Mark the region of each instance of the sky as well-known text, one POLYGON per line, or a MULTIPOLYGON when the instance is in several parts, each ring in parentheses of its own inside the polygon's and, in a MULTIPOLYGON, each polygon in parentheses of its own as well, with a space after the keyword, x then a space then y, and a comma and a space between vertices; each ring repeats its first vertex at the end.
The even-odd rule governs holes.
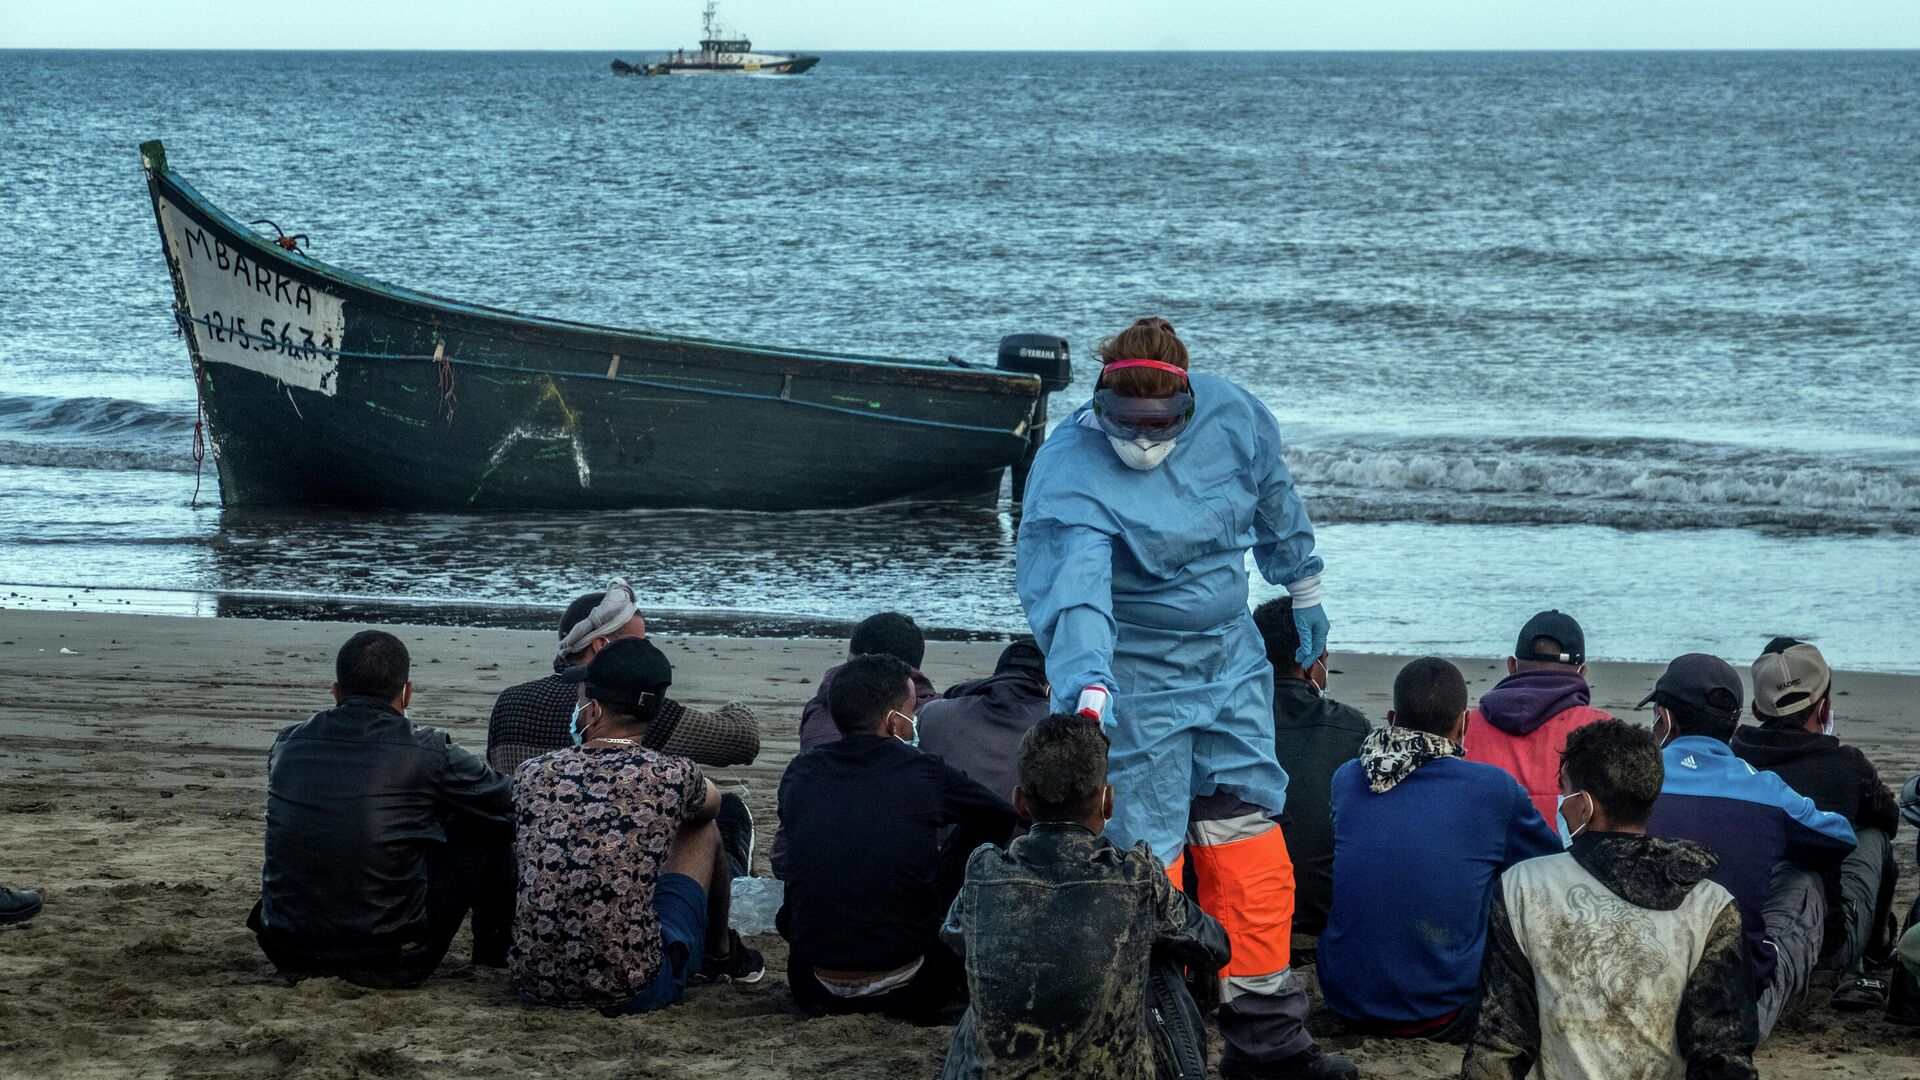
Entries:
MULTIPOLYGON (((783 50, 1084 50, 1249 49, 1255 50, 1920 48, 1920 0, 721 0, 721 18, 763 48, 783 50)), ((694 45, 704 0, 319 0, 313 3, 249 0, 0 0, 0 48, 552 49, 598 51, 694 45)))

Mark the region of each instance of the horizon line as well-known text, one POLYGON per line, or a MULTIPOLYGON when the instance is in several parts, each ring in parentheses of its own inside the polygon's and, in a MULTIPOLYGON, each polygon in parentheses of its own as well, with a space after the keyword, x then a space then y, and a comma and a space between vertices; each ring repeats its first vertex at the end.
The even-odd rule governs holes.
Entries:
MULTIPOLYGON (((1343 54, 1366 53, 1410 55, 1442 53, 1517 54, 1586 53, 1889 53, 1920 52, 1920 44, 1889 46, 1653 46, 1629 47, 1553 46, 1514 48, 1447 46, 1423 48, 1336 47, 1241 49, 1209 49, 1185 47, 1110 49, 1037 48, 1033 49, 834 48, 810 47, 821 53, 862 54, 1077 55, 1147 55, 1177 53, 1229 55, 1266 54, 1343 54)), ((374 53, 441 53, 594 54, 618 51, 612 47, 493 48, 479 47, 345 46, 298 48, 271 46, 210 48, 197 46, 0 45, 0 52, 89 52, 320 53, 343 52, 374 53)), ((671 51, 680 46, 645 46, 646 51, 671 51)))

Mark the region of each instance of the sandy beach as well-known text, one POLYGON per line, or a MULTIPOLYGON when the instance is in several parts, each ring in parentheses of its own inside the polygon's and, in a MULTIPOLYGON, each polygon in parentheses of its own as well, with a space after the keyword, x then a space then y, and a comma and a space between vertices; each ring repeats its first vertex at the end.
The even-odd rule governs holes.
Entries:
MULTIPOLYGON (((501 971, 464 967, 464 941, 424 989, 381 993, 326 979, 287 988, 260 954, 242 922, 258 891, 266 751, 276 731, 326 704, 334 648, 356 627, 340 624, 0 610, 0 881, 44 889, 47 909, 32 923, 0 933, 0 1078, 390 1077, 561 1075, 580 1078, 845 1076, 878 1078, 935 1076, 949 1032, 868 1019, 801 1020, 790 1008, 780 939, 757 937, 771 973, 759 986, 698 988, 683 1006, 641 1019, 618 1020, 519 1005, 501 971)), ((840 641, 679 637, 660 627, 654 637, 676 664, 675 697, 700 705, 741 698, 761 714, 766 749, 754 766, 713 774, 723 784, 745 792, 762 828, 757 871, 764 873, 777 779, 797 747, 797 715, 821 671, 844 655, 840 641)), ((393 627, 414 654, 415 720, 443 728, 476 753, 484 748, 486 715, 498 690, 547 672, 551 634, 437 627, 393 627)), ((1920 1077, 1920 1035, 1869 1016, 1842 1018, 1817 988, 1759 1054, 1765 1077, 1920 1077)), ((1836 678, 1839 734, 1863 748, 1892 783, 1920 768, 1920 730, 1911 721, 1920 678, 1846 673, 1836 678)), ((1458 1049, 1330 1036, 1369 1076, 1442 1077, 1458 1071, 1458 1049)), ((1332 694, 1383 720, 1396 657, 1335 655, 1332 694)), ((990 670, 997 644, 932 642, 925 669, 940 687, 990 670)), ((1652 684, 1654 666, 1595 664, 1595 704, 1623 712, 1652 684)), ((1496 657, 1461 659, 1476 696, 1504 672, 1496 657)), ((1899 839, 1902 910, 1914 891, 1911 837, 1899 839)))

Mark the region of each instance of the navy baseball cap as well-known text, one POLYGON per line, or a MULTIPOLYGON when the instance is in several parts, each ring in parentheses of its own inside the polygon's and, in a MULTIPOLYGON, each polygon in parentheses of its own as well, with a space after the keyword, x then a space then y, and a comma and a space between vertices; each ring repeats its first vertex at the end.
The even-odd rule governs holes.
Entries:
POLYGON ((1578 622, 1571 616, 1556 610, 1548 610, 1537 614, 1527 621, 1520 631, 1513 656, 1518 660, 1580 665, 1584 663, 1584 634, 1578 622), (1548 638, 1558 643, 1560 650, 1558 654, 1536 653, 1533 642, 1540 638, 1548 638))
POLYGON ((587 698, 613 704, 646 707, 654 705, 672 683, 671 663, 650 640, 643 638, 628 638, 609 643, 589 664, 572 666, 560 675, 566 683, 584 683, 587 698))
POLYGON ((996 673, 1012 670, 1027 670, 1045 680, 1045 657, 1032 636, 1022 636, 1013 640, 1001 653, 995 667, 996 673))
POLYGON ((1651 702, 1670 710, 1677 709, 1704 716, 1737 720, 1741 708, 1743 688, 1739 674, 1730 664, 1718 657, 1702 653, 1689 653, 1673 659, 1658 680, 1654 688, 1635 708, 1643 708, 1651 702))

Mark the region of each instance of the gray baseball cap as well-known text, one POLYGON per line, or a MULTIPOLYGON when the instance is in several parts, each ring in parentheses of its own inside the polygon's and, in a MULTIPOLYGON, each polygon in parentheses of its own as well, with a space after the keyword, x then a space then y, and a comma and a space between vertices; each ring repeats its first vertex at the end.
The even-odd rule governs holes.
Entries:
POLYGON ((1831 670, 1820 651, 1813 645, 1791 639, 1777 639, 1752 665, 1751 672, 1754 693, 1753 710, 1757 717, 1768 718, 1800 713, 1827 693, 1831 686, 1831 670))

